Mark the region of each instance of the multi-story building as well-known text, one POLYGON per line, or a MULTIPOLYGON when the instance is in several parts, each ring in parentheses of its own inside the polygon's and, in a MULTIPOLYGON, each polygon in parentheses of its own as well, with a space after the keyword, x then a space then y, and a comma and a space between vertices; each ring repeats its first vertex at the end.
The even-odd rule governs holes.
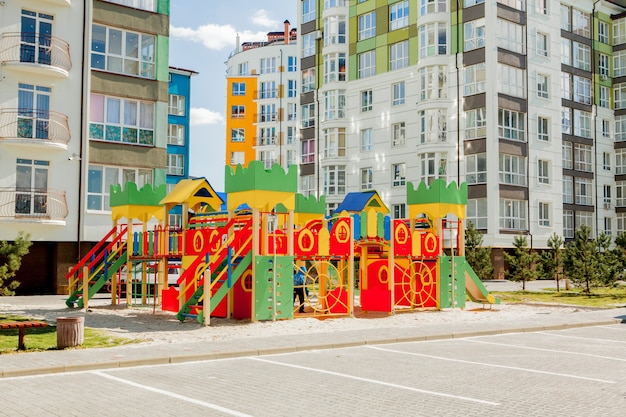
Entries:
POLYGON ((446 0, 356 0, 299 0, 299 44, 301 63, 300 189, 305 193, 325 194, 330 214, 347 192, 376 189, 396 217, 405 217, 406 183, 429 182, 436 178, 470 184, 467 217, 484 235, 484 244, 492 247, 497 277, 502 277, 504 248, 511 248, 514 234, 525 234, 532 248, 544 248, 552 232, 570 240, 578 226, 589 225, 596 234, 626 232, 626 158, 621 146, 626 142, 626 81, 626 59, 626 9, 612 1, 498 0, 465 0, 457 3, 446 0))
POLYGON ((17 0, 0 3, 0 172, 0 240, 13 240, 20 231, 29 232, 33 245, 17 277, 21 284, 17 291, 24 294, 64 292, 66 270, 111 228, 110 185, 133 181, 141 187, 146 184, 159 185, 166 182, 166 163, 168 88, 169 0, 17 0))
MULTIPOLYGON (((167 173, 166 180, 168 193, 182 179, 189 178, 190 132, 190 107, 191 77, 199 73, 191 70, 169 67, 169 95, 167 149, 167 173)), ((172 226, 182 226, 182 206, 176 206, 170 211, 168 224, 172 226)))
POLYGON ((290 21, 284 21, 284 31, 268 33, 266 41, 241 43, 237 40, 237 47, 230 55, 227 62, 226 139, 226 163, 234 167, 240 164, 245 167, 251 160, 262 160, 268 169, 276 162, 284 167, 296 163, 297 147, 297 121, 298 95, 297 84, 300 75, 297 68, 297 37, 295 29, 290 29, 290 21))

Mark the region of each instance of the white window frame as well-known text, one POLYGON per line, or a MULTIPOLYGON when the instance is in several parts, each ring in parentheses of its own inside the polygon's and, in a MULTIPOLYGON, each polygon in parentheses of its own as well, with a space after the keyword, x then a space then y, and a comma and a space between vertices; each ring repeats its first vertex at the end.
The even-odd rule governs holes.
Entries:
POLYGON ((406 124, 403 120, 402 122, 396 122, 391 125, 391 130, 392 146, 394 147, 404 145, 406 141, 406 124))
POLYGON ((394 70, 403 68, 408 67, 409 63, 409 46, 408 40, 403 41, 399 42, 389 45, 390 55, 390 61, 389 66, 390 70, 394 70))
POLYGON ((486 66, 484 62, 465 67, 464 72, 465 76, 464 91, 464 96, 466 96, 483 93, 485 92, 486 80, 486 66))
POLYGON ((167 156, 167 167, 166 165, 167 174, 169 175, 184 176, 184 168, 185 154, 172 154, 168 153, 167 156))
POLYGON ((372 111, 373 109, 373 91, 370 89, 366 90, 361 91, 361 112, 365 112, 372 111))
POLYGON ((168 124, 168 134, 167 141, 168 145, 185 146, 185 126, 181 124, 168 124))
POLYGON ((487 121, 486 112, 486 108, 480 108, 471 110, 465 112, 465 140, 475 139, 482 138, 486 137, 486 125, 487 121))
POLYGON ((549 185, 551 181, 550 170, 550 160, 538 159, 537 164, 537 183, 545 185, 549 185))
POLYGON ((404 187, 406 184, 406 163, 402 163, 392 164, 391 170, 392 178, 392 187, 404 187))
POLYGON ((102 25, 94 24, 92 28, 91 57, 91 69, 150 79, 156 79, 156 37, 150 34, 130 31, 102 25))
POLYGON ((502 198, 499 201, 499 225, 501 229, 508 230, 527 230, 527 202, 523 200, 506 199, 502 198))
POLYGON ((376 36, 376 11, 372 11, 358 16, 358 41, 370 38, 376 36))
POLYGON ((406 100, 405 81, 400 81, 400 82, 392 84, 391 88, 392 94, 392 105, 395 106, 405 104, 406 100))
POLYGON ((537 120, 537 137, 539 141, 548 142, 550 141, 550 119, 538 115, 537 120))
POLYGON ((504 154, 499 154, 499 182, 502 184, 521 186, 527 186, 526 157, 516 155, 504 154))
POLYGON ((526 141, 525 128, 525 114, 523 113, 501 108, 498 110, 498 135, 500 139, 512 140, 517 141, 524 142, 526 141))
POLYGON ((473 154, 465 156, 466 180, 467 184, 485 184, 487 181, 487 155, 483 152, 484 153, 473 154))
POLYGON ((487 230, 488 226, 488 213, 489 211, 487 198, 480 198, 476 199, 468 199, 467 202, 466 213, 467 211, 466 224, 472 222, 475 228, 479 230, 487 230))
POLYGON ((365 168, 361 168, 360 173, 360 188, 362 191, 371 190, 373 189, 373 183, 374 185, 373 176, 373 171, 372 167, 369 167, 365 168))
POLYGON ((366 128, 360 130, 360 150, 363 152, 369 152, 373 150, 374 146, 374 133, 373 128, 366 128))
POLYGON ((447 55, 447 24, 444 22, 433 22, 421 26, 418 28, 419 40, 419 58, 425 58, 430 56, 447 55))
POLYGON ((548 202, 544 202, 540 201, 538 204, 538 225, 541 227, 550 227, 551 223, 550 219, 551 209, 551 204, 548 202))
POLYGON ((485 46, 485 18, 474 20, 464 23, 464 50, 465 52, 481 48, 485 46))
POLYGON ((391 31, 399 29, 408 26, 409 20, 409 0, 405 0, 389 5, 389 30, 391 31))
POLYGON ((360 79, 372 76, 376 74, 376 54, 375 50, 371 50, 362 53, 358 55, 358 78, 360 79))

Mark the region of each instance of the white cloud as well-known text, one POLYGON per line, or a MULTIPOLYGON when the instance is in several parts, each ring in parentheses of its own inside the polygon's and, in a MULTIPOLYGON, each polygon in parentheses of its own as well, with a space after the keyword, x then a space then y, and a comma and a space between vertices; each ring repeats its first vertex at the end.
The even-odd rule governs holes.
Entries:
POLYGON ((270 18, 266 9, 260 9, 250 18, 251 22, 262 27, 272 28, 272 30, 278 30, 280 29, 278 21, 270 18))
POLYGON ((190 116, 190 122, 191 126, 210 125, 216 124, 220 124, 224 122, 224 117, 221 113, 215 112, 205 108, 193 108, 192 106, 190 116))
POLYGON ((236 43, 236 37, 238 33, 240 37, 240 42, 253 41, 262 41, 267 39, 267 31, 261 31, 255 32, 247 30, 241 31, 237 31, 232 25, 223 25, 209 24, 200 26, 196 29, 185 27, 180 27, 170 26, 170 37, 201 43, 208 49, 212 50, 235 49, 236 43))

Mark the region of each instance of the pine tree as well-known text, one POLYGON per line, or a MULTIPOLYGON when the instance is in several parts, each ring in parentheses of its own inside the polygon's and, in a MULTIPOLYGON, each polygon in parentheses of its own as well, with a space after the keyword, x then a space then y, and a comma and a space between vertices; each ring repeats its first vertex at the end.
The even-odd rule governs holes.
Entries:
POLYGON ((22 258, 29 253, 29 249, 32 244, 30 240, 30 235, 20 232, 14 242, 10 243, 5 241, 0 241, 0 296, 8 296, 15 295, 15 289, 19 286, 19 282, 13 279, 21 265, 22 258))
POLYGON ((488 280, 493 278, 493 265, 490 258, 491 248, 489 247, 482 247, 483 237, 481 233, 476 230, 472 222, 468 222, 465 234, 465 258, 474 271, 481 280, 488 280))
POLYGON ((583 225, 579 228, 575 230, 575 240, 567 244, 566 248, 564 264, 564 269, 567 276, 575 286, 582 287, 587 294, 591 294, 591 288, 598 285, 602 274, 602 265, 599 264, 598 249, 598 245, 595 239, 591 239, 591 230, 587 225, 583 225))
POLYGON ((509 267, 505 274, 511 281, 522 282, 522 290, 525 290, 525 285, 527 281, 535 280, 537 278, 538 274, 536 267, 540 257, 536 253, 532 253, 528 246, 527 237, 520 234, 515 237, 513 242, 514 248, 513 255, 506 252, 504 254, 505 259, 509 266, 509 267))
POLYGON ((541 259, 541 268, 542 276, 548 279, 554 279, 556 282, 556 287, 558 293, 560 290, 559 280, 562 273, 563 259, 563 252, 562 247, 564 242, 562 238, 555 233, 553 233, 549 238, 547 242, 548 250, 542 252, 541 259))

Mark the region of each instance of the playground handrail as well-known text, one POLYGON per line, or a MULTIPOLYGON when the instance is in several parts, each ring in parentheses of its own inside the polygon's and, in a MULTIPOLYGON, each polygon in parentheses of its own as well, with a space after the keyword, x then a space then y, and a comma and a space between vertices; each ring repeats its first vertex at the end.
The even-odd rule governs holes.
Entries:
MULTIPOLYGON (((115 259, 117 255, 121 252, 126 249, 126 241, 123 241, 116 247, 110 252, 106 250, 111 248, 111 244, 106 247, 88 266, 89 271, 89 278, 96 276, 103 270, 105 266, 105 262, 101 262, 99 258, 103 258, 105 253, 107 253, 107 262, 111 259, 115 259), (94 268, 94 264, 98 266, 94 268)), ((69 288, 73 288, 81 282, 83 278, 81 269, 73 281, 70 276, 69 288)), ((112 244, 118 239, 114 241, 110 243, 112 244)))
POLYGON ((93 268, 94 264, 97 264, 107 251, 116 244, 120 243, 124 238, 126 231, 126 226, 121 226, 119 233, 111 242, 107 242, 107 239, 117 231, 117 227, 112 228, 103 239, 82 258, 80 262, 73 267, 66 275, 66 279, 71 279, 75 274, 78 278, 82 277, 82 269, 86 262, 90 261, 88 265, 89 269, 93 268), (96 252, 98 253, 94 258, 96 252))

